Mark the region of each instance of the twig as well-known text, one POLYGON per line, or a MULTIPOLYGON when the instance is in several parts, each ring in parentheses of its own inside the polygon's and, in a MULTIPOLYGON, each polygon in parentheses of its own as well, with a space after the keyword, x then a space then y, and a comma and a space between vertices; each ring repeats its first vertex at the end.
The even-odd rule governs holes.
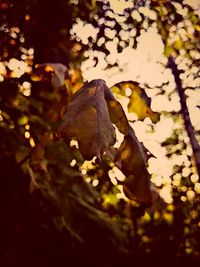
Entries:
POLYGON ((20 166, 24 164, 30 157, 31 156, 31 152, 29 152, 25 157, 18 162, 19 167, 20 166))

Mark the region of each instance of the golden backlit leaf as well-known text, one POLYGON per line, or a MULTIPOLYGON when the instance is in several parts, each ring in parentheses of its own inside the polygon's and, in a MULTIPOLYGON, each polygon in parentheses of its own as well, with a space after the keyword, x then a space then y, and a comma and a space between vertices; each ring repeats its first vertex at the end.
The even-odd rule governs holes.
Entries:
POLYGON ((119 149, 119 152, 117 158, 117 162, 119 162, 121 166, 121 170, 127 177, 123 183, 124 193, 129 198, 137 201, 146 203, 151 204, 152 200, 152 195, 150 187, 150 176, 146 168, 145 155, 143 149, 141 145, 137 139, 134 132, 130 127, 128 135, 125 136, 123 141, 119 149))
POLYGON ((139 87, 138 83, 134 81, 123 81, 121 82, 120 82, 111 87, 111 90, 115 93, 123 95, 126 95, 126 89, 131 89, 133 92, 133 90, 137 90, 139 87))
POLYGON ((146 105, 142 100, 140 103, 130 105, 130 103, 129 102, 128 109, 129 107, 129 112, 133 112, 137 114, 139 120, 143 120, 147 117, 149 117, 153 123, 155 123, 159 121, 160 117, 159 113, 158 112, 154 112, 147 106, 146 105))
POLYGON ((179 37, 179 38, 175 40, 174 45, 175 49, 179 50, 183 47, 184 43, 182 39, 179 37))
POLYGON ((65 80, 65 84, 67 81, 68 86, 70 87, 72 88, 70 88, 73 94, 77 92, 83 85, 83 79, 81 70, 76 68, 77 67, 73 67, 73 68, 69 70, 69 80, 65 80))
POLYGON ((89 83, 85 85, 76 93, 75 93, 72 101, 69 105, 66 112, 63 117, 63 119, 59 131, 59 135, 65 139, 74 139, 78 141, 79 147, 81 153, 85 159, 92 159, 94 155, 101 159, 101 155, 111 146, 115 143, 115 130, 110 119, 106 102, 105 97, 105 90, 109 90, 103 80, 94 80, 89 83))
POLYGON ((158 121, 160 117, 158 112, 153 112, 150 107, 151 103, 151 99, 147 95, 145 91, 141 88, 137 82, 129 81, 126 81, 115 84, 112 88, 116 93, 118 88, 119 93, 120 91, 122 95, 126 95, 126 91, 127 89, 131 90, 130 100, 128 106, 128 110, 129 112, 133 112, 137 114, 139 120, 143 120, 147 117, 149 117, 154 123, 158 121))
POLYGON ((199 26, 198 24, 194 26, 195 29, 200 32, 200 24, 199 26))
POLYGON ((49 65, 45 65, 44 71, 45 70, 47 72, 54 72, 54 68, 53 67, 49 65))
POLYGON ((60 63, 46 63, 42 64, 37 64, 36 67, 36 71, 32 74, 31 79, 34 81, 38 81, 45 80, 49 78, 50 78, 51 82, 51 85, 55 88, 57 88, 63 86, 65 83, 65 78, 67 70, 67 67, 64 65, 60 63))
POLYGON ((177 56, 177 52, 174 46, 166 44, 164 48, 164 54, 167 58, 171 56, 176 57, 177 56))
POLYGON ((146 95, 145 91, 138 86, 139 87, 134 87, 134 90, 132 90, 132 95, 131 93, 130 100, 128 106, 128 110, 129 112, 133 112, 137 114, 139 120, 143 120, 147 117, 149 117, 152 121, 153 122, 157 122, 159 119, 159 113, 155 112, 152 111, 150 107, 151 102, 150 98, 146 95))
POLYGON ((115 124, 119 131, 125 135, 128 133, 129 125, 129 124, 124 111, 121 105, 118 101, 114 100, 106 100, 110 116, 110 118, 113 124, 115 124))

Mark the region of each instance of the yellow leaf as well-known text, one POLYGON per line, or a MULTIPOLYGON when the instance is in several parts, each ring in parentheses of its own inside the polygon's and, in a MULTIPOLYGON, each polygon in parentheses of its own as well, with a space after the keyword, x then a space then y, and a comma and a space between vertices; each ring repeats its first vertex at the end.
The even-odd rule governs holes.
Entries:
POLYGON ((139 86, 137 82, 129 81, 125 81, 117 84, 112 87, 113 90, 117 91, 116 87, 117 89, 118 87, 118 91, 120 91, 122 95, 126 95, 126 91, 128 88, 132 91, 130 96, 130 100, 128 106, 128 110, 129 112, 133 112, 137 114, 139 120, 143 120, 147 117, 149 117, 154 123, 158 121, 160 117, 158 112, 153 112, 150 107, 151 103, 151 99, 147 95, 144 89, 143 89, 139 86))
POLYGON ((20 125, 24 125, 28 123, 28 117, 26 116, 24 116, 18 119, 18 124, 20 125))
POLYGON ((124 82, 120 82, 111 87, 111 90, 115 93, 123 95, 123 96, 126 95, 126 89, 130 88, 133 92, 133 90, 137 90, 139 87, 137 82, 131 81, 122 81, 124 82))
POLYGON ((54 72, 54 68, 52 66, 48 65, 46 65, 44 69, 46 72, 54 72))
POLYGON ((175 41, 174 45, 175 49, 179 50, 180 49, 182 48, 183 44, 183 42, 181 38, 179 38, 175 41))
POLYGON ((200 25, 196 25, 194 26, 196 30, 200 32, 200 25))

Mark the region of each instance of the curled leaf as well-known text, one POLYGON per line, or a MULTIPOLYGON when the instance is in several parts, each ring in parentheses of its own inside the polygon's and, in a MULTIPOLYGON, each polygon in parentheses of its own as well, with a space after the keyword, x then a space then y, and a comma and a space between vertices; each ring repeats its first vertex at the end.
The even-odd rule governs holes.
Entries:
POLYGON ((114 100, 107 100, 107 104, 110 116, 110 118, 113 124, 115 124, 119 131, 125 135, 128 133, 129 125, 127 118, 123 109, 121 105, 118 101, 114 100))
POLYGON ((105 97, 105 90, 109 90, 103 80, 94 80, 85 85, 76 93, 75 93, 72 101, 69 105, 65 114, 64 114, 62 122, 59 131, 59 135, 65 139, 73 139, 77 140, 79 145, 80 151, 85 159, 92 159, 94 155, 101 159, 101 155, 111 146, 115 143, 115 130, 110 119, 106 102, 105 97))
POLYGON ((161 197, 157 188, 152 182, 150 185, 150 186, 152 194, 152 206, 148 208, 148 212, 151 214, 153 214, 154 211, 160 211, 160 212, 166 208, 167 204, 162 197, 161 197))
POLYGON ((91 159, 96 155, 100 160, 105 151, 108 157, 115 159, 116 165, 120 167, 126 178, 123 183, 124 191, 128 198, 149 204, 152 203, 152 195, 150 187, 150 176, 146 168, 146 162, 145 153, 133 130, 129 124, 124 111, 120 103, 116 101, 112 93, 103 80, 94 80, 85 85, 78 91, 74 95, 72 102, 69 104, 65 113, 58 131, 58 135, 62 138, 71 140, 74 139, 78 141, 80 151, 85 159, 91 159), (120 146, 119 151, 111 150, 111 146, 115 143, 115 130, 112 123, 116 125, 121 133, 125 135, 124 140, 120 146))
POLYGON ((150 187, 150 176, 146 168, 145 159, 145 155, 141 145, 137 139, 134 132, 130 126, 128 135, 125 136, 123 141, 119 149, 119 152, 117 158, 117 162, 120 162, 122 172, 126 175, 126 179, 123 183, 124 191, 128 198, 141 202, 150 204, 152 201, 152 195, 150 187))
POLYGON ((127 118, 123 109, 120 103, 117 101, 112 93, 112 91, 106 86, 104 87, 105 93, 105 97, 109 113, 112 123, 115 124, 119 131, 125 135, 128 133, 129 128, 129 124, 127 118))

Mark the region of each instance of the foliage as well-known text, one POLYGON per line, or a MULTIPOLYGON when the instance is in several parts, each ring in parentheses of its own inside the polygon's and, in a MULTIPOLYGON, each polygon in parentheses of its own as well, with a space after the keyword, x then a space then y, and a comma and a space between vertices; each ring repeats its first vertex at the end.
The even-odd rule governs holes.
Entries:
MULTIPOLYGON (((171 264, 199 264, 199 211, 198 177, 194 170, 183 178, 184 164, 175 165, 171 178, 173 203, 167 205, 157 192, 163 187, 156 188, 152 183, 155 174, 150 175, 146 167, 148 157, 153 156, 138 139, 132 127, 132 123, 118 100, 123 96, 128 98, 127 110, 136 113, 139 120, 151 119, 151 125, 157 124, 163 115, 150 109, 151 100, 144 90, 148 85, 133 81, 124 81, 116 84, 109 89, 103 80, 94 80, 89 83, 83 83, 80 66, 85 57, 84 51, 91 50, 104 53, 108 60, 108 69, 117 66, 118 62, 109 61, 108 42, 118 39, 116 43, 118 53, 122 52, 134 38, 133 47, 137 47, 137 41, 142 31, 156 24, 165 45, 165 56, 173 55, 182 61, 186 56, 192 61, 187 67, 198 65, 197 54, 199 50, 199 19, 190 6, 179 1, 136 1, 118 15, 112 8, 112 1, 36 1, 10 1, 6 0, 0 3, 0 8, 2 12, 0 32, 1 36, 0 125, 1 209, 0 229, 2 240, 0 244, 2 255, 0 261, 3 266, 80 266, 89 266, 142 265, 163 266, 171 264), (96 37, 90 35, 85 43, 72 30, 79 20, 90 24, 98 30, 96 37), (173 41, 170 32, 180 29, 180 36, 173 41), (118 130, 122 135, 122 142, 117 146, 115 142, 119 135, 118 130), (132 38, 123 38, 127 32, 132 38), (145 7, 152 11, 146 15, 145 7), (131 91, 127 97, 127 88, 131 91)), ((180 139, 182 129, 175 129, 172 136, 161 145, 166 148, 169 158, 176 154, 183 154, 187 147, 186 141, 180 139)), ((180 114, 170 114, 180 124, 180 114)), ((158 86, 159 94, 163 94, 165 84, 158 86)), ((96 57, 96 65, 100 60, 96 57)), ((195 73, 194 80, 198 79, 195 73)))

